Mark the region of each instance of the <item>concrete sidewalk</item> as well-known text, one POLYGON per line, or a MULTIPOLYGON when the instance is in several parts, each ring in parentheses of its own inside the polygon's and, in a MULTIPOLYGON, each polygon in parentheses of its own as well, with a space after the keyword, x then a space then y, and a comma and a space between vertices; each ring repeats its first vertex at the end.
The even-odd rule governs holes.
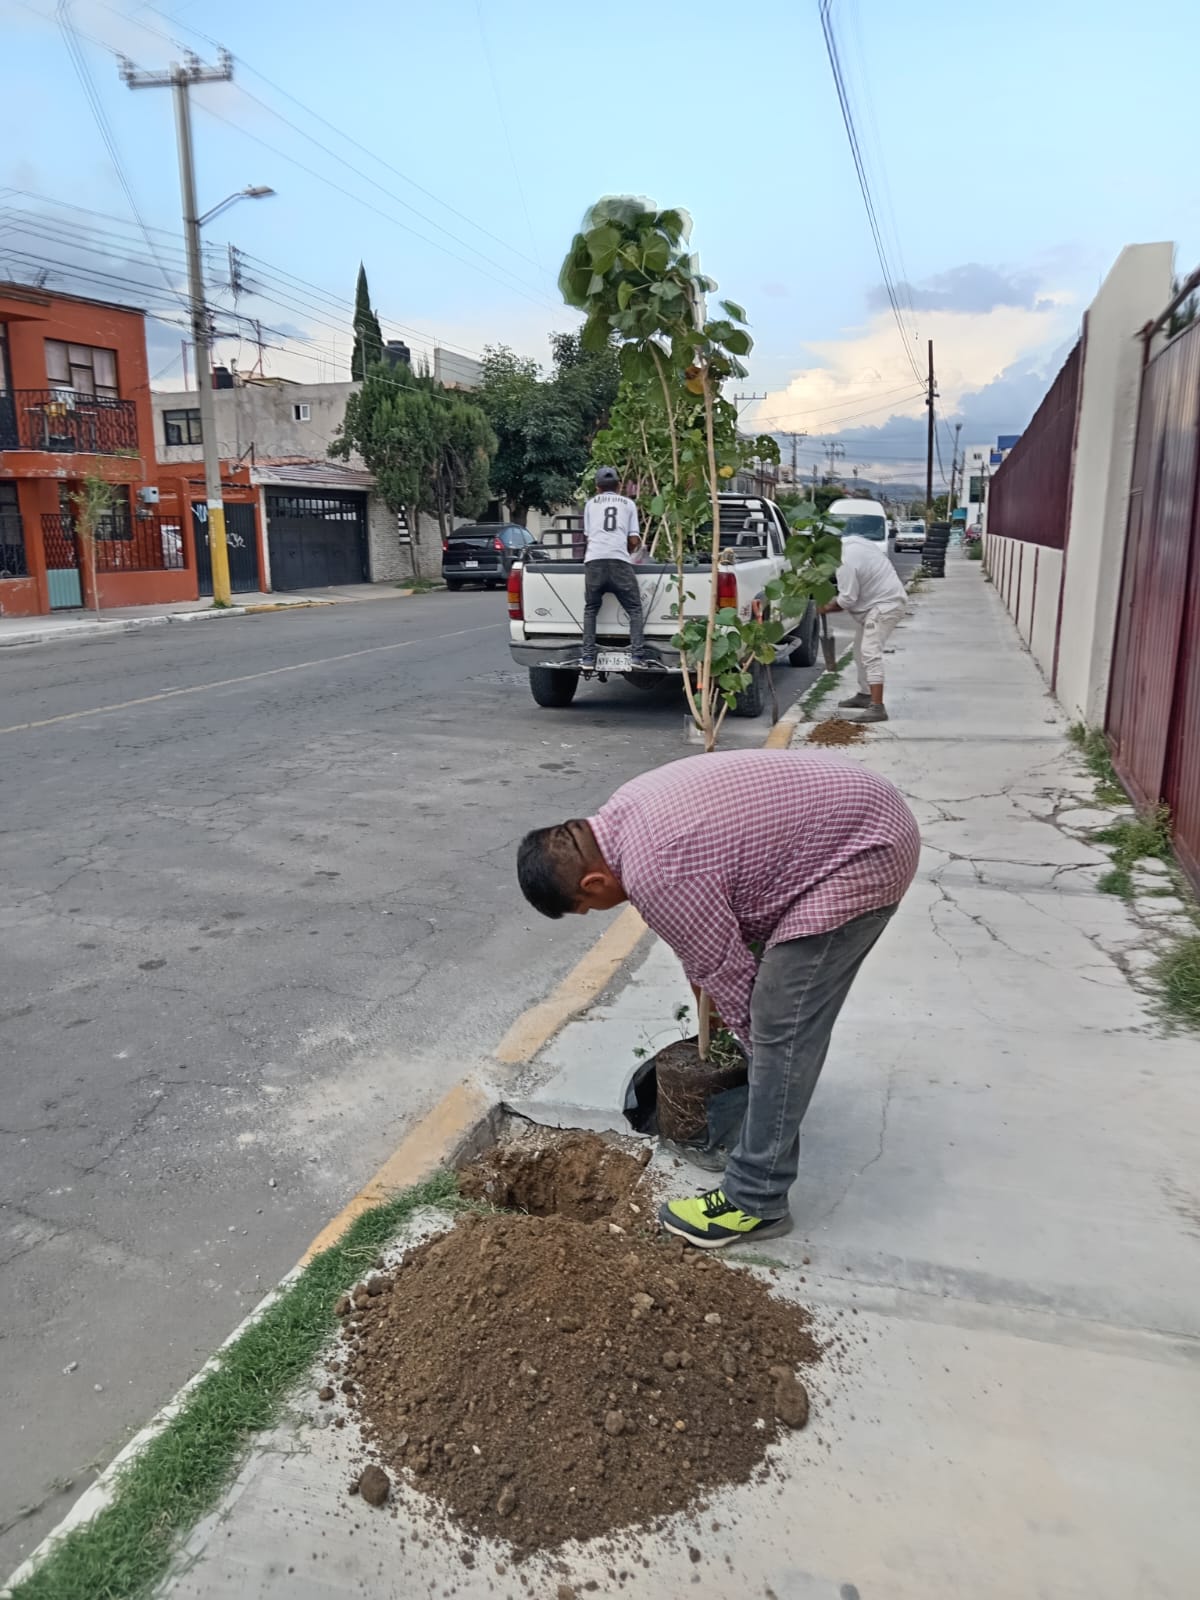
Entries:
MULTIPOLYGON (((785 1600, 1069 1600, 1191 1595, 1200 1558, 1194 1487, 1200 1478, 1200 1190, 1194 1156, 1200 1108, 1196 1039, 1163 1035, 1136 980, 1147 937, 1125 904, 1096 890, 1108 859, 1089 841, 1091 785, 1066 742, 1064 722, 977 565, 951 560, 947 578, 916 599, 889 663, 890 724, 873 729, 856 756, 896 780, 912 801, 926 840, 919 877, 849 1000, 804 1129, 792 1236, 771 1243, 776 1289, 812 1307, 819 1329, 845 1338, 853 1358, 815 1373, 813 1422, 778 1450, 775 1478, 712 1497, 702 1516, 638 1538, 620 1592, 647 1600, 744 1595, 785 1600)), ((479 1549, 470 1568, 411 1487, 400 1486, 395 1516, 346 1508, 350 1431, 325 1428, 307 1384, 287 1421, 256 1446, 216 1512, 193 1532, 160 1594, 175 1600, 322 1600, 353 1595, 555 1596, 557 1584, 609 1594, 608 1556, 568 1546, 558 1571, 533 1563, 514 1572, 500 1546, 479 1549)), ((601 1002, 565 1028, 507 1094, 517 1111, 542 1122, 627 1130, 623 1109, 639 1051, 668 1042, 672 1009, 689 994, 670 952, 645 943, 601 1002)), ((677 1191, 707 1187, 712 1177, 657 1156, 664 1182, 677 1191)))
POLYGON ((173 604, 110 608, 97 613, 83 609, 34 617, 0 617, 0 648, 47 643, 56 640, 89 637, 112 637, 146 628, 178 623, 191 623, 287 609, 406 597, 413 591, 388 584, 360 584, 282 593, 250 593, 237 595, 230 607, 214 608, 211 598, 173 604))

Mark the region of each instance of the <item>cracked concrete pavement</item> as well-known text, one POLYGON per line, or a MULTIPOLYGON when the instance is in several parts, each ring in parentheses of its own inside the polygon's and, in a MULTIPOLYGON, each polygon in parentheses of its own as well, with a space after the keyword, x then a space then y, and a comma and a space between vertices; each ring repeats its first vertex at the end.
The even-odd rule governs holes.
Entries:
MULTIPOLYGON (((802 1132, 800 1173, 790 1199, 796 1232, 770 1246, 784 1285, 826 1315, 850 1306, 865 1334, 863 1395, 836 1400, 829 1473, 803 1478, 766 1576, 778 1594, 835 1594, 847 1580, 870 1596, 1068 1594, 1099 1600, 1191 1592, 1200 1542, 1190 1503, 1200 1464, 1192 1419, 1200 1406, 1200 1189, 1194 1154, 1200 1107, 1196 1037, 1164 1029, 1143 975, 1176 911, 1155 918, 1152 898, 1132 906, 1097 889, 1110 857, 1094 839, 1093 783, 1066 739, 1066 722, 977 566, 951 561, 946 579, 915 600, 887 664, 891 721, 845 752, 895 780, 920 818, 924 843, 919 876, 850 995, 802 1132)), ((563 1126, 623 1129, 626 1091, 641 1052, 669 1043, 673 1008, 690 997, 672 955, 652 944, 618 990, 568 1026, 525 1073, 510 1103, 521 1115, 563 1126)), ((667 1165, 666 1179, 681 1192, 710 1186, 711 1173, 667 1165)), ((1167 868, 1142 862, 1145 893, 1165 886, 1167 868)))
MULTIPOLYGON (((593 808, 624 778, 684 753, 681 700, 668 688, 648 697, 621 684, 585 688, 570 712, 539 711, 509 657, 503 596, 435 594, 410 601, 302 610, 199 628, 70 641, 4 652, 4 852, 0 1010, 0 1403, 9 1448, 0 1455, 0 1573, 16 1565, 135 1428, 184 1382, 395 1146, 407 1126, 488 1053, 510 1022, 565 972, 595 936, 594 927, 537 924, 514 888, 512 851, 528 825, 593 808)), ((733 738, 761 743, 766 723, 729 724, 733 738)), ((780 672, 780 692, 801 692, 815 673, 780 672)))

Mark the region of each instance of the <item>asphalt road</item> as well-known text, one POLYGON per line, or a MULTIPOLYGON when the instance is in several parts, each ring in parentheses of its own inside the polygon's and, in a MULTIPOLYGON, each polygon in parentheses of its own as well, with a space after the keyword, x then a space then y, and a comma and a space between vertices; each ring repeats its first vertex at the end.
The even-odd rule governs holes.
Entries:
MULTIPOLYGON (((509 1023, 563 974, 601 930, 596 918, 547 924, 526 908, 513 879, 514 845, 528 826, 588 811, 636 772, 687 752, 678 688, 645 694, 620 683, 583 688, 570 711, 540 711, 508 655, 504 596, 439 593, 40 646, 0 653, 0 1417, 0 1578, 38 1541, 125 1438, 186 1380, 440 1095, 489 1052, 509 1023)), ((723 745, 761 744, 768 724, 728 720, 723 745)), ((778 670, 785 706, 816 673, 778 670)))

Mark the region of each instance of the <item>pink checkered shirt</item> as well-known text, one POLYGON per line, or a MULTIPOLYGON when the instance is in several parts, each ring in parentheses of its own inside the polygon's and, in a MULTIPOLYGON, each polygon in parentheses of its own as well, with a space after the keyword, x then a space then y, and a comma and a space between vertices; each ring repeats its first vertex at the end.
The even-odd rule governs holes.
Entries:
POLYGON ((750 1040, 750 1003, 757 967, 748 943, 774 944, 830 931, 865 913, 898 902, 915 876, 920 844, 917 823, 895 786, 869 769, 845 758, 798 752, 762 750, 690 757, 653 770, 622 786, 590 821, 602 854, 649 927, 676 951, 691 982, 709 993, 723 1020, 743 1043, 750 1040))

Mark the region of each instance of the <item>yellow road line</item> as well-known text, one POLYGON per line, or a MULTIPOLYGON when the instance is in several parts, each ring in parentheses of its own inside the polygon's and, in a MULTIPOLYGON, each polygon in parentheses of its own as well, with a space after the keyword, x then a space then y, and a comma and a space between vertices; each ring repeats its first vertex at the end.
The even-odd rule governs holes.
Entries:
POLYGON ((638 912, 628 905, 620 915, 546 999, 532 1006, 512 1025, 494 1052, 496 1059, 506 1065, 522 1064, 532 1059, 571 1017, 583 1009, 605 989, 623 963, 632 953, 647 929, 638 912))
POLYGON ((31 730, 145 705, 171 698, 192 695, 306 669, 327 665, 380 653, 408 648, 420 644, 434 644, 441 641, 502 627, 502 623, 490 623, 425 638, 405 640, 292 664, 197 685, 172 689, 125 701, 0 728, 0 735, 31 730))

